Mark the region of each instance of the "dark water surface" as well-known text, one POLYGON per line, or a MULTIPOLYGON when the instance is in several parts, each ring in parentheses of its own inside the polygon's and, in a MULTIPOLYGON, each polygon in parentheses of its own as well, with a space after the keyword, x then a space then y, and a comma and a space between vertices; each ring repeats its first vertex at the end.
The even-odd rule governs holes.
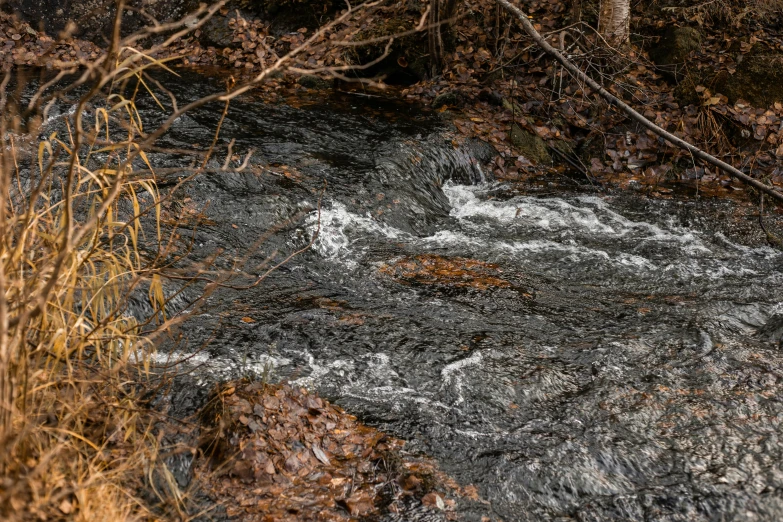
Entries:
MULTIPOLYGON (((527 193, 487 179, 479 165, 489 157, 485 148, 472 143, 455 151, 444 123, 414 107, 358 96, 332 95, 294 107, 244 99, 232 105, 220 136, 222 146, 234 137, 238 154, 254 148, 256 163, 295 166, 301 178, 218 173, 198 176, 183 192, 211 221, 196 232, 194 257, 206 257, 222 247, 226 259, 239 258, 274 225, 304 211, 304 217, 272 234, 253 254, 243 270, 253 276, 256 265, 277 249, 277 260, 306 245, 319 223, 314 210, 325 181, 318 238, 312 247, 252 290, 217 292, 206 313, 187 323, 188 349, 199 349, 197 378, 206 387, 216 379, 250 373, 293 382, 315 390, 371 424, 409 441, 411 449, 429 454, 462 485, 475 484, 486 503, 465 501, 459 506, 464 520, 649 520, 654 521, 783 520, 783 405, 780 395, 783 372, 783 253, 751 240, 752 218, 736 221, 734 203, 648 200, 639 196, 569 191, 527 193), (393 277, 386 268, 401 260, 424 254, 486 261, 505 284, 483 287, 393 277)), ((221 108, 211 107, 182 118, 165 140, 170 147, 210 142, 221 108)), ((209 89, 209 81, 192 79, 176 88, 181 103, 209 89)), ((159 166, 177 165, 176 155, 152 155, 159 166)), ((148 128, 154 125, 155 111, 148 110, 148 128)))

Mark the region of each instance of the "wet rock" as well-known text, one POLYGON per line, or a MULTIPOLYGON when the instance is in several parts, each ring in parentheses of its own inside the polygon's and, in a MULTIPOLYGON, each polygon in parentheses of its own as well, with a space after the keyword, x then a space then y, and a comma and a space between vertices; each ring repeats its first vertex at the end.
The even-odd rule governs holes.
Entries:
POLYGON ((477 162, 484 164, 494 159, 498 154, 497 150, 489 143, 480 139, 474 138, 469 138, 462 147, 470 153, 471 157, 475 158, 477 162))
POLYGON ((692 52, 700 49, 702 42, 702 36, 698 29, 691 27, 671 27, 664 32, 659 41, 649 52, 651 60, 660 67, 663 72, 671 77, 678 79, 682 78, 688 56, 692 52))
POLYGON ((432 103, 432 108, 436 110, 448 106, 453 107, 461 105, 463 102, 463 98, 461 94, 457 92, 453 91, 442 93, 435 97, 432 103))
POLYGON ((535 164, 543 164, 552 162, 546 143, 539 136, 528 131, 522 128, 517 124, 513 124, 509 134, 509 139, 518 150, 529 160, 535 164))
POLYGON ((768 320, 764 326, 759 329, 759 335, 764 339, 777 345, 778 347, 783 348, 783 314, 775 314, 768 320))
POLYGON ((297 79, 298 84, 309 89, 329 89, 333 86, 333 82, 329 80, 323 79, 313 75, 304 75, 297 79))

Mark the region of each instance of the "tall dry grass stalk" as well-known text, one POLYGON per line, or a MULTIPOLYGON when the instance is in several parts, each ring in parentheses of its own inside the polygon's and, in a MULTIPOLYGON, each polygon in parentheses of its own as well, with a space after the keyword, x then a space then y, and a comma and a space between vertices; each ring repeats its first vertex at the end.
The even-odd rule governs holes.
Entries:
POLYGON ((0 450, 0 519, 12 520, 65 518, 79 520, 134 520, 151 514, 137 497, 145 478, 155 474, 157 441, 151 429, 155 419, 141 398, 154 381, 149 364, 152 332, 126 311, 129 297, 141 284, 148 288, 152 310, 161 311, 166 303, 155 259, 160 257, 159 196, 153 179, 127 179, 133 158, 147 159, 136 143, 144 131, 133 99, 110 91, 107 96, 88 93, 94 108, 87 119, 84 96, 76 106, 84 113, 64 120, 64 132, 53 132, 40 141, 32 140, 34 129, 23 129, 19 113, 5 94, 12 75, 6 75, 3 87, 2 147, 0 151, 0 450), (142 243, 158 246, 156 251, 142 250, 142 243))
MULTIPOLYGON (((0 84, 0 520, 34 520, 133 521, 171 514, 183 519, 182 495, 159 457, 159 439, 152 427, 160 420, 145 401, 162 379, 149 367, 155 336, 170 327, 175 320, 166 317, 162 275, 163 259, 170 259, 174 241, 161 235, 160 197, 154 181, 154 171, 143 150, 151 141, 134 103, 138 92, 146 87, 143 74, 148 67, 166 65, 135 49, 136 35, 121 40, 118 13, 112 42, 103 56, 90 63, 61 64, 62 72, 47 82, 42 79, 38 90, 30 89, 22 71, 5 71, 0 84), (67 94, 73 99, 72 111, 55 125, 42 127, 49 101, 62 104, 67 94), (140 319, 127 312, 130 298, 146 292, 153 312, 140 319), (134 164, 149 174, 134 174, 134 164), (63 80, 69 71, 73 75, 70 83, 63 80)), ((222 3, 201 11, 203 21, 222 3)), ((177 34, 176 23, 164 29, 177 34)))

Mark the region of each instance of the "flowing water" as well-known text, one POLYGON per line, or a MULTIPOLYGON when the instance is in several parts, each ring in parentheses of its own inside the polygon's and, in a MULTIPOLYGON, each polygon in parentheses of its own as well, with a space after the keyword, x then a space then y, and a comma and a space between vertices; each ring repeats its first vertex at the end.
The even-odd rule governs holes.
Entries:
MULTIPOLYGON (((239 283, 263 272, 259 265, 276 251, 276 261, 305 246, 317 230, 315 244, 250 290, 215 292, 203 314, 191 320, 175 356, 196 352, 195 379, 206 388, 213 380, 251 373, 312 388, 370 424, 409 441, 409 449, 430 455, 462 485, 475 484, 482 500, 461 500, 458 510, 464 520, 683 520, 783 520, 783 403, 780 398, 783 369, 783 253, 752 240, 755 218, 737 218, 735 203, 656 199, 532 185, 528 190, 492 181, 480 166, 492 155, 477 142, 454 148, 445 123, 415 107, 361 96, 331 95, 293 106, 243 99, 232 106, 221 132, 222 151, 231 138, 239 155, 254 149, 254 163, 294 167, 296 174, 212 173, 198 176, 176 197, 204 213, 209 221, 193 233, 195 259, 225 250, 221 267, 249 253, 239 283)), ((210 107, 181 118, 165 140, 170 147, 209 143, 222 107, 210 107)), ((210 85, 205 79, 178 88, 180 98, 198 95, 210 85)), ((178 165, 178 156, 162 152, 151 157, 160 166, 178 165)), ((157 116, 150 103, 148 128, 157 116)))

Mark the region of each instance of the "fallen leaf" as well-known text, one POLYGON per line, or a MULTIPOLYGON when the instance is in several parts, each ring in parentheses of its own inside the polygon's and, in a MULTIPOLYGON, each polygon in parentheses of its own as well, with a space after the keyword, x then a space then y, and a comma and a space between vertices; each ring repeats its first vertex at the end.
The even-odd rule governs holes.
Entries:
POLYGON ((319 445, 315 444, 312 448, 312 452, 319 461, 326 465, 330 465, 330 461, 328 457, 325 452, 321 449, 319 445))

